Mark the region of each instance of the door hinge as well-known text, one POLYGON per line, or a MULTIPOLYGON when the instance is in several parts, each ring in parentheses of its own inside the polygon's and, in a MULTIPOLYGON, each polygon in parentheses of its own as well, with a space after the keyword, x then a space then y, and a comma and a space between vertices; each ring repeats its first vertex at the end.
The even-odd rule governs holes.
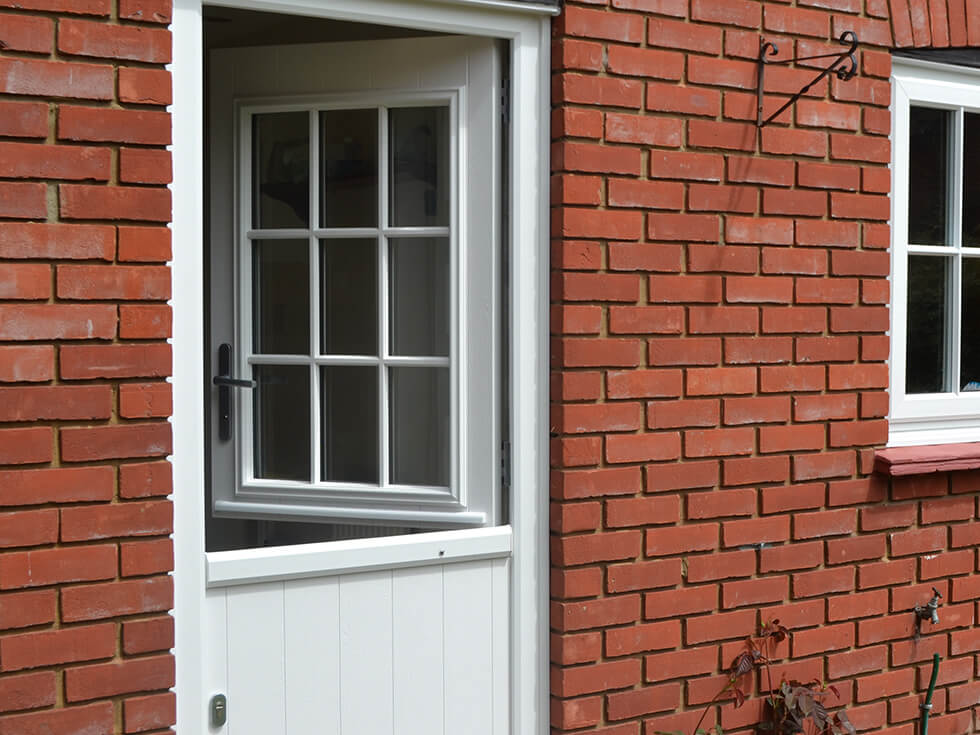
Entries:
POLYGON ((501 118, 504 125, 509 124, 510 120, 510 106, 511 102, 510 85, 510 79, 504 78, 501 82, 501 118))
POLYGON ((503 441, 501 444, 501 484, 504 489, 509 489, 511 486, 511 446, 509 441, 503 441))

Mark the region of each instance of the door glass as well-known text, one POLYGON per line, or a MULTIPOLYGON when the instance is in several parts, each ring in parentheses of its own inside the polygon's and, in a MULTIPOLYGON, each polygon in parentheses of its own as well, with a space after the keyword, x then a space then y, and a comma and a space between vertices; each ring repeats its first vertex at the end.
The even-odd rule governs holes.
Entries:
POLYGON ((321 141, 320 185, 321 198, 320 225, 325 228, 360 227, 375 227, 378 222, 378 109, 364 109, 360 110, 333 110, 320 113, 321 141))
POLYGON ((253 378, 256 382, 253 409, 254 457, 255 477, 265 479, 293 480, 310 482, 310 375, 308 366, 259 365, 253 368, 253 378))
POLYGON ((378 368, 374 366, 330 366, 321 368, 322 425, 322 479, 326 481, 369 483, 377 484, 379 480, 378 453, 378 368))
POLYGON ((390 240, 389 260, 390 274, 390 313, 391 334, 390 347, 392 354, 404 356, 449 356, 449 244, 447 238, 400 238, 390 240))
POLYGON ((309 220, 309 113, 305 111, 257 114, 253 119, 253 228, 260 229, 293 228, 307 228, 309 220))
POLYGON ((253 242, 252 274, 253 338, 254 352, 264 354, 309 354, 309 246, 306 240, 266 240, 253 242))
POLYGON ((321 352, 328 354, 377 356, 378 352, 377 255, 377 239, 331 239, 321 241, 320 281, 322 310, 321 323, 321 352))
POLYGON ((412 226, 449 226, 450 205, 449 108, 443 107, 416 107, 391 109, 389 113, 390 177, 390 224, 397 227, 412 226))
POLYGON ((391 367, 390 372, 391 413, 390 430, 391 460, 391 482, 397 484, 437 486, 449 486, 449 421, 450 411, 449 370, 445 368, 411 367, 391 367))
POLYGON ((908 298, 906 374, 906 393, 934 393, 946 390, 947 358, 945 326, 947 322, 948 265, 952 259, 945 257, 910 255, 908 259, 908 298))

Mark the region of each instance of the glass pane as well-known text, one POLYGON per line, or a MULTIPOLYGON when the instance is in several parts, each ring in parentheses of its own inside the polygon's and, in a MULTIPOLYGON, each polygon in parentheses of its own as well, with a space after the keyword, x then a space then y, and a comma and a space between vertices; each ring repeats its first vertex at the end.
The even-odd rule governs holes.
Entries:
POLYGON ((374 227, 378 221, 378 109, 325 111, 320 114, 321 132, 321 227, 374 227))
POLYGON ((961 346, 961 370, 960 375, 961 391, 980 391, 980 259, 964 258, 962 276, 961 346))
POLYGON ((321 328, 321 349, 323 353, 378 356, 377 255, 377 240, 321 240, 321 261, 320 266, 322 307, 321 328))
POLYGON ((980 113, 964 113, 964 146, 962 174, 963 178, 963 203, 962 210, 963 228, 962 239, 965 246, 980 247, 980 113))
POLYGON ((305 366, 263 366, 253 367, 253 377, 257 384, 254 390, 254 454, 255 474, 256 478, 310 481, 310 393, 309 368, 305 366))
POLYGON ((391 354, 403 356, 449 356, 449 298, 449 246, 447 238, 400 238, 391 240, 389 249, 390 291, 391 354))
POLYGON ((391 413, 390 432, 391 462, 391 482, 395 484, 424 485, 449 487, 450 411, 449 368, 393 367, 390 371, 391 413))
POLYGON ((321 368, 322 424, 322 479, 328 481, 378 483, 379 474, 378 463, 378 368, 370 366, 330 366, 321 368))
POLYGON ((947 244, 947 225, 948 138, 951 115, 950 111, 927 108, 912 107, 910 113, 909 188, 909 242, 915 244, 942 245, 947 244))
POLYGON ((252 301, 253 305, 253 348, 256 353, 273 354, 309 354, 309 253, 307 241, 290 240, 253 241, 252 301))
POLYGON ((391 171, 390 220, 393 226, 448 226, 450 186, 449 107, 414 107, 389 110, 391 171))
POLYGON ((949 258, 914 255, 910 255, 908 261, 908 298, 906 376, 906 393, 941 393, 946 390, 946 342, 948 275, 949 258))
POLYGON ((309 220, 309 115, 306 111, 257 114, 253 119, 253 227, 266 229, 279 228, 307 228, 309 220))

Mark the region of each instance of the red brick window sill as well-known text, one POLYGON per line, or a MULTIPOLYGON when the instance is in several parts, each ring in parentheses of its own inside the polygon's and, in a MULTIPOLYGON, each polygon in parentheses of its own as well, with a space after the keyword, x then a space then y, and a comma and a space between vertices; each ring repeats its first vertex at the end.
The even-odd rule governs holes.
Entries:
POLYGON ((892 448, 875 451, 874 471, 889 476, 905 476, 959 470, 968 470, 980 468, 980 442, 962 443, 892 448))

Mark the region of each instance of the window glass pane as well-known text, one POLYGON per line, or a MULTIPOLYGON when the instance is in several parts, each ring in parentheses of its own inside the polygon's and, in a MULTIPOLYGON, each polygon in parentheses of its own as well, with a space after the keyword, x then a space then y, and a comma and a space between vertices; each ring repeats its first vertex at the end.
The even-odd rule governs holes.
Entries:
POLYGON ((964 146, 962 174, 963 178, 963 204, 962 208, 963 230, 962 237, 963 245, 971 247, 980 247, 980 114, 966 112, 964 116, 964 146))
POLYGON ((310 481, 310 393, 309 368, 305 366, 275 366, 263 365, 253 367, 253 379, 258 383, 254 391, 254 454, 255 474, 256 478, 310 481))
POLYGON ((321 325, 321 351, 327 354, 365 355, 378 355, 377 254, 377 241, 373 239, 331 239, 321 241, 321 258, 320 267, 322 308, 321 325))
POLYGON ((422 485, 449 487, 450 411, 449 368, 391 367, 390 371, 391 415, 390 426, 391 482, 395 484, 422 485))
POLYGON ((449 290, 449 244, 447 238, 400 238, 390 240, 389 255, 389 297, 391 332, 390 350, 392 354, 403 356, 449 356, 449 290))
POLYGON ((390 220, 393 226, 448 226, 450 184, 449 107, 413 107, 409 108, 391 109, 389 114, 391 171, 390 220))
POLYGON ((906 369, 906 393, 941 393, 946 390, 946 343, 948 270, 949 258, 914 255, 910 255, 908 261, 908 303, 906 369))
POLYGON ((321 368, 322 427, 322 479, 328 481, 338 481, 372 483, 378 483, 378 368, 371 366, 330 366, 321 368))
POLYGON ((277 228, 307 228, 309 220, 309 112, 301 111, 254 115, 253 123, 253 227, 266 229, 277 228))
POLYGON ((980 391, 980 259, 972 258, 963 258, 962 283, 961 342, 961 370, 960 375, 961 391, 980 391))
POLYGON ((306 240, 266 240, 253 242, 252 276, 253 330, 253 348, 255 352, 267 354, 309 354, 309 246, 306 240))
POLYGON ((378 203, 378 109, 325 111, 320 114, 321 136, 321 226, 330 228, 341 227, 371 227, 377 225, 378 203))
POLYGON ((948 169, 948 136, 951 111, 917 107, 911 107, 910 114, 909 185, 909 242, 915 244, 942 245, 947 243, 947 191, 948 169))

